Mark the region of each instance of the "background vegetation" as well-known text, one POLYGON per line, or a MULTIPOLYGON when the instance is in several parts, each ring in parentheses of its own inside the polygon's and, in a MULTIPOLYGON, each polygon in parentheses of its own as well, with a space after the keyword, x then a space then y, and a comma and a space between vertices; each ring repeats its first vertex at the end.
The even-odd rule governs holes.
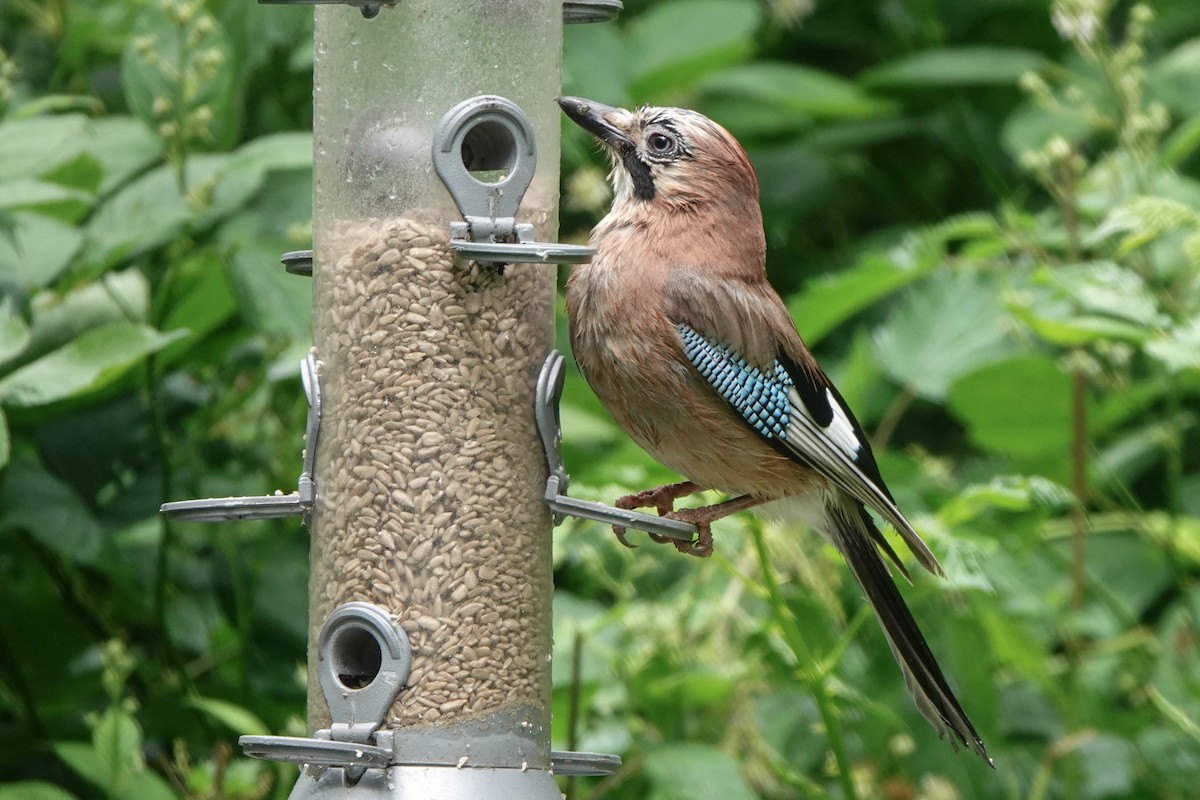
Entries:
MULTIPOLYGON (((939 742, 911 705, 882 639, 836 555, 811 534, 737 518, 718 525, 717 556, 701 563, 656 546, 627 552, 597 526, 571 522, 556 532, 555 744, 624 754, 626 766, 613 778, 570 786, 575 797, 722 798, 1194 798, 1200 781, 1200 468, 1196 427, 1200 398, 1200 25, 1192 0, 1131 4, 1100 0, 862 0, 628 0, 620 23, 567 30, 564 91, 612 102, 686 104, 719 119, 745 143, 761 176, 771 275, 805 335, 873 437, 892 490, 947 566, 947 581, 922 578, 903 591, 996 759, 995 771, 939 742)), ((309 344, 309 285, 273 266, 280 252, 310 244, 311 10, 232 0, 8 1, 0 5, 0 614, 0 799, 285 797, 295 773, 234 754, 237 733, 303 731, 307 535, 296 522, 170 526, 156 513, 160 500, 270 492, 297 479, 304 404, 295 365, 309 344)), ((576 376, 563 409, 573 491, 603 500, 671 478, 622 437, 576 376)), ((563 236, 581 238, 605 208, 604 168, 586 137, 564 129, 563 236)))

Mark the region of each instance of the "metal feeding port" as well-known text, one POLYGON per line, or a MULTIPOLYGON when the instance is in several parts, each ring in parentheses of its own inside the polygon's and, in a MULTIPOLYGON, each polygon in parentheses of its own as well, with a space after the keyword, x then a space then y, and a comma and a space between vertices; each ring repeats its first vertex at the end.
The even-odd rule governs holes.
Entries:
POLYGON ((180 521, 203 522, 219 522, 252 519, 280 518, 300 515, 308 525, 316 492, 313 472, 321 419, 321 393, 316 359, 311 353, 301 363, 301 377, 308 405, 303 456, 303 465, 296 492, 288 494, 215 498, 168 502, 161 505, 160 512, 180 521))
MULTIPOLYGON (((368 770, 420 765, 421 760, 403 752, 403 740, 397 740, 393 731, 380 729, 393 702, 406 686, 412 672, 413 654, 408 636, 383 608, 357 600, 338 607, 324 622, 317 644, 317 676, 330 713, 331 727, 318 730, 313 737, 243 735, 239 740, 245 754, 254 758, 302 765, 311 770, 340 769, 342 774, 334 778, 350 785, 358 784, 368 770)), ((551 770, 561 776, 606 776, 621 765, 620 756, 598 753, 551 751, 551 770)))
POLYGON ((348 782, 357 782, 366 769, 388 767, 394 755, 390 731, 377 732, 393 702, 409 678, 412 665, 412 649, 404 630, 393 622, 386 611, 370 603, 350 602, 339 607, 326 619, 318 641, 318 678, 333 721, 330 728, 318 730, 315 737, 243 736, 238 740, 247 755, 257 758, 326 768, 339 767, 345 770, 348 782))
POLYGON ((594 248, 577 245, 534 241, 534 229, 530 223, 517 223, 515 217, 535 172, 537 151, 532 125, 520 108, 504 97, 480 96, 459 103, 443 117, 434 134, 433 160, 436 171, 463 215, 464 222, 450 222, 452 250, 461 257, 500 267, 509 263, 586 263, 596 253, 594 248), (481 180, 472 173, 495 174, 497 179, 490 182, 481 180))
POLYGON ((549 471, 545 492, 545 499, 553 514, 555 525, 560 524, 566 516, 585 518, 609 525, 640 530, 658 536, 691 543, 698 529, 693 524, 567 496, 569 480, 561 454, 562 433, 559 408, 564 379, 564 357, 555 349, 547 357, 540 372, 537 385, 535 416, 547 459, 549 471))

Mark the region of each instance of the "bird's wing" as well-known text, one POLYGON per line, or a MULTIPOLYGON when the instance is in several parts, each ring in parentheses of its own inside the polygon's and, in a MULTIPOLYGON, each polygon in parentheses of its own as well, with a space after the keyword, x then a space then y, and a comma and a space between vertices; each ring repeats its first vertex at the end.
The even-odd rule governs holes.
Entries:
MULTIPOLYGON (((814 469, 856 500, 874 509, 896 529, 922 565, 935 574, 943 574, 935 556, 900 511, 881 477, 867 438, 846 403, 805 347, 781 300, 766 283, 719 280, 694 271, 679 271, 664 284, 665 314, 675 327, 684 356, 701 376, 768 445, 805 466, 814 469)), ((898 565, 899 561, 880 535, 876 540, 898 565)))

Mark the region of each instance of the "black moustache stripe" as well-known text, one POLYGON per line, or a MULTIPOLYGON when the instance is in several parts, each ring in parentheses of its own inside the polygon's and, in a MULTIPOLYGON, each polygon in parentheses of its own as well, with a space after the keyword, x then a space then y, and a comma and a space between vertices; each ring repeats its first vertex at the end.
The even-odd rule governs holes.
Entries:
POLYGON ((655 186, 649 165, 640 160, 635 151, 630 148, 623 148, 621 154, 624 167, 632 180, 634 196, 639 200, 650 201, 655 197, 655 186))

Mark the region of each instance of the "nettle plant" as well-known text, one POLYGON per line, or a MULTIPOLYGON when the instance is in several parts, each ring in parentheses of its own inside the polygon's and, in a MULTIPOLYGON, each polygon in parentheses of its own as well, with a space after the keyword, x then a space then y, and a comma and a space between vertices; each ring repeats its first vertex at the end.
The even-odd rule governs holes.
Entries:
POLYGON ((1008 122, 1003 139, 1045 195, 1008 201, 997 213, 952 220, 946 259, 955 267, 998 282, 1006 315, 999 323, 1018 353, 950 389, 949 406, 966 424, 973 442, 992 452, 1020 457, 1071 489, 1075 497, 1072 605, 1079 606, 1083 595, 1083 535, 1103 518, 1084 519, 1084 507, 1099 513, 1161 507, 1174 517, 1189 511, 1186 488, 1192 483, 1183 443, 1194 422, 1185 403, 1196 394, 1200 348, 1200 184, 1175 170, 1200 146, 1200 125, 1195 117, 1176 128, 1171 105, 1172 77, 1181 67, 1179 52, 1148 64, 1145 47, 1153 10, 1140 2, 1118 16, 1109 0, 1060 0, 1052 5, 1052 24, 1074 51, 1062 64, 1022 76, 1021 86, 1031 101, 1008 122), (998 417, 972 401, 991 391, 1011 401, 998 417), (1151 474, 1163 475, 1163 491, 1137 483, 1151 474))

